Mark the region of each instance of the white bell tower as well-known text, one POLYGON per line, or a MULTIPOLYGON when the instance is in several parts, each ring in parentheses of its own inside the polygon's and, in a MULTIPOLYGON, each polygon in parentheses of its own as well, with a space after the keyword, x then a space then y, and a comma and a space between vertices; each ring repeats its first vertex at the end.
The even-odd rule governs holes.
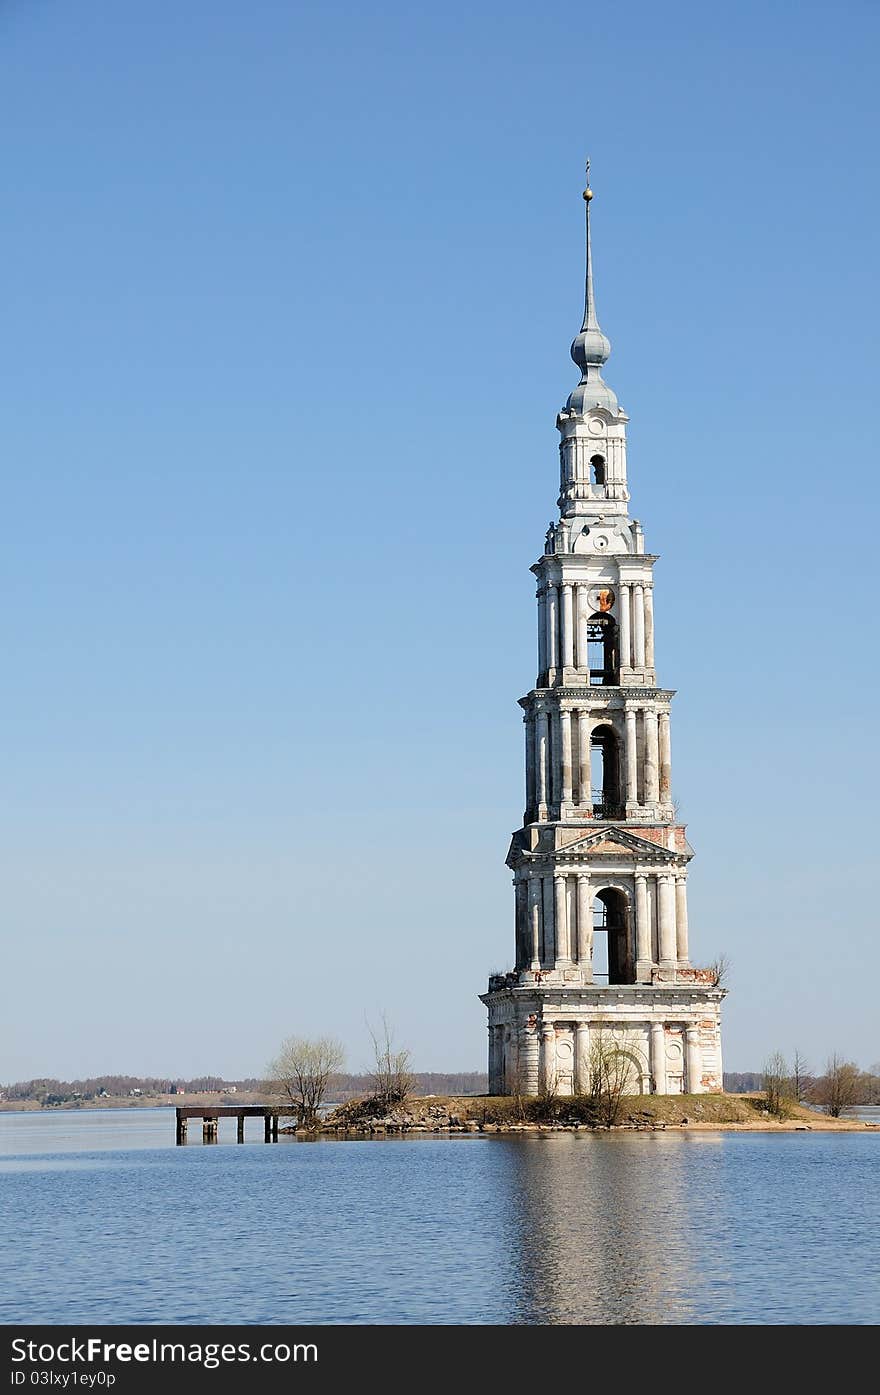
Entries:
POLYGON ((514 874, 516 950, 514 970, 492 978, 482 1000, 489 1009, 489 1092, 585 1094, 598 1038, 628 1072, 627 1093, 695 1093, 722 1090, 720 1006, 724 994, 713 974, 690 963, 686 868, 693 854, 675 814, 671 780, 670 708, 674 692, 658 686, 655 663, 653 585, 654 554, 646 553, 641 525, 629 516, 625 414, 600 373, 610 354, 610 343, 599 327, 594 299, 589 166, 586 191, 586 284, 584 320, 570 353, 582 376, 556 420, 561 437, 559 519, 547 529, 543 554, 531 569, 537 580, 538 670, 535 688, 521 700, 525 723, 526 807, 522 827, 513 838, 507 860, 514 874))

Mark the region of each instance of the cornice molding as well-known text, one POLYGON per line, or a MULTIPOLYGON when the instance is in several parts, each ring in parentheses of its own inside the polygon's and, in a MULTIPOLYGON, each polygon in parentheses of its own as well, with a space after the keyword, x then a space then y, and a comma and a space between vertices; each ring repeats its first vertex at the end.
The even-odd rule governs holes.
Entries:
POLYGON ((518 700, 518 704, 523 706, 537 699, 560 698, 576 701, 583 704, 591 698, 593 706, 612 706, 623 707, 626 699, 664 701, 669 703, 678 691, 658 688, 615 686, 611 687, 585 686, 583 687, 565 687, 534 688, 518 700))

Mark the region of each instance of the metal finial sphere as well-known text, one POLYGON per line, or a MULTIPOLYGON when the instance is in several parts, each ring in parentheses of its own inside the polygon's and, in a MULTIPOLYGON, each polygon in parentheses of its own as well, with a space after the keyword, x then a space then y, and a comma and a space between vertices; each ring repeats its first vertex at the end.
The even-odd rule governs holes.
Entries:
POLYGON ((593 192, 588 186, 583 192, 583 197, 585 201, 589 202, 593 197, 593 192))

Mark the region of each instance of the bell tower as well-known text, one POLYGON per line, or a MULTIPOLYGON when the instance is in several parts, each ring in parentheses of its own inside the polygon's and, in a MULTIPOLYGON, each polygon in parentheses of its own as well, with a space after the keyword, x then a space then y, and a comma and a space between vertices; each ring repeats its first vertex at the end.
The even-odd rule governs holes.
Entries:
POLYGON ((672 798, 670 713, 674 691, 658 686, 654 642, 654 563, 639 522, 629 516, 626 415, 601 373, 612 349, 598 322, 594 295, 588 162, 586 190, 586 273, 584 319, 570 354, 582 377, 557 418, 560 441, 559 517, 547 528, 542 555, 531 568, 537 583, 537 675, 534 689, 521 700, 525 733, 525 809, 522 828, 513 835, 507 861, 513 873, 516 953, 513 971, 492 977, 482 999, 489 1011, 489 1093, 586 1093, 598 1043, 627 1075, 627 1094, 721 1091, 720 1005, 724 994, 713 972, 691 964, 687 904, 687 872, 692 853, 672 798))

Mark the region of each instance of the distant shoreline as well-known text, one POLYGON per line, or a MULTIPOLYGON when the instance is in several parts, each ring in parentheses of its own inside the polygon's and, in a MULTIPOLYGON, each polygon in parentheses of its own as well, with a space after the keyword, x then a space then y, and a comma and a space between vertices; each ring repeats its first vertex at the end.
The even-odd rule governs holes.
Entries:
POLYGON ((195 1107, 201 1105, 216 1105, 221 1102, 232 1105, 262 1105, 266 1101, 254 1092, 238 1092, 232 1096, 215 1092, 201 1092, 185 1094, 152 1096, 148 1095, 128 1096, 113 1096, 67 1101, 54 1105, 44 1106, 38 1100, 0 1101, 0 1112, 30 1112, 44 1114, 106 1109, 173 1108, 180 1106, 195 1107))
MULTIPOLYGON (((799 1131, 852 1133, 866 1131, 880 1134, 880 1122, 851 1117, 835 1119, 799 1105, 791 1118, 779 1120, 755 1114, 755 1098, 733 1095, 707 1095, 701 1096, 635 1097, 624 1105, 619 1122, 609 1128, 562 1122, 529 1122, 505 1116, 506 1097, 469 1096, 459 1097, 414 1097, 410 1103, 415 1113, 405 1124, 372 1120, 346 1127, 329 1116, 318 1132, 302 1136, 334 1140, 422 1137, 447 1138, 470 1135, 529 1135, 565 1132, 665 1132, 669 1131, 790 1133, 799 1131), (427 1111, 441 1117, 428 1119, 427 1111), (706 1113, 713 1117, 693 1117, 706 1113)), ((266 1104, 265 1098, 251 1091, 227 1095, 215 1091, 168 1096, 121 1096, 66 1102, 44 1107, 37 1101, 0 1101, 0 1113, 36 1114, 40 1115, 129 1110, 190 1108, 266 1104)), ((285 1134, 296 1133, 292 1121, 285 1134)))

